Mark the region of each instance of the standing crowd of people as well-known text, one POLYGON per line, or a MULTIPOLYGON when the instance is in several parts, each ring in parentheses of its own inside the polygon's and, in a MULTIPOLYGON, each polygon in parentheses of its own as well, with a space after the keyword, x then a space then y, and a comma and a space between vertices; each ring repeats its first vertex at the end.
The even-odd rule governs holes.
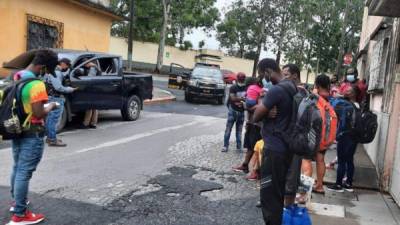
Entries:
MULTIPOLYGON (((237 82, 230 87, 227 105, 228 109, 228 118, 225 132, 223 152, 227 152, 229 148, 229 140, 232 129, 236 123, 236 149, 240 152, 243 148, 247 150, 243 161, 240 165, 233 167, 233 170, 246 173, 247 180, 257 180, 260 184, 260 200, 258 204, 262 209, 265 225, 281 225, 283 209, 296 203, 306 203, 305 194, 297 194, 301 173, 312 178, 313 170, 312 161, 316 161, 316 180, 312 191, 317 194, 325 194, 323 180, 327 167, 331 168, 338 163, 336 184, 327 186, 327 190, 339 192, 353 191, 354 157, 358 143, 354 138, 354 131, 355 123, 354 119, 365 105, 367 85, 365 81, 358 79, 357 70, 352 68, 347 71, 343 81, 339 86, 325 74, 321 74, 316 77, 313 90, 309 92, 301 83, 299 68, 293 64, 286 65, 281 69, 274 59, 265 58, 258 63, 258 76, 254 78, 246 78, 245 74, 239 72, 237 82), (321 111, 322 117, 318 136, 323 136, 316 140, 316 147, 312 154, 301 154, 294 151, 289 137, 293 137, 294 128, 298 129, 298 124, 292 125, 299 115, 296 111, 304 107, 305 97, 310 101, 313 97, 317 106, 322 107, 321 111), (325 153, 334 142, 337 143, 337 162, 335 161, 325 164, 325 153), (244 144, 241 140, 243 126, 245 127, 244 144), (298 108, 293 112, 296 103, 298 108), (343 105, 352 106, 347 108, 343 105)), ((312 139, 305 138, 304 142, 312 139)), ((311 143, 302 143, 306 145, 311 143)))

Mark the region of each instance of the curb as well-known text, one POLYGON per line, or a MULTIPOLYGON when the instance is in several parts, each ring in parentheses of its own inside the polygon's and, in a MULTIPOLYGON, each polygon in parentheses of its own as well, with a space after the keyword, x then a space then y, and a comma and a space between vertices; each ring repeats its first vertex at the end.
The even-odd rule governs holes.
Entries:
POLYGON ((176 97, 175 96, 171 96, 171 97, 154 98, 151 100, 146 100, 144 101, 144 105, 148 105, 160 103, 165 103, 169 102, 176 101, 176 97))
MULTIPOLYGON (((363 185, 353 185, 353 188, 356 189, 366 190, 375 191, 381 192, 382 191, 378 188, 374 187, 370 187, 363 185)), ((333 185, 337 183, 335 182, 327 181, 323 181, 323 185, 333 185)))

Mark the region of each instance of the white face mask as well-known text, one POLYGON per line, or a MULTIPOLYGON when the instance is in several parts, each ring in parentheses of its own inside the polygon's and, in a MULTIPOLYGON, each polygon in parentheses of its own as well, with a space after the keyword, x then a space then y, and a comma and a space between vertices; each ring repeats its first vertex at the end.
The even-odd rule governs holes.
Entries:
POLYGON ((245 85, 244 81, 243 83, 241 82, 237 82, 237 85, 241 87, 245 86, 245 85))
POLYGON ((354 82, 355 80, 355 75, 347 75, 346 78, 346 80, 350 82, 354 82))
POLYGON ((263 87, 267 89, 270 89, 273 85, 271 81, 268 81, 264 78, 263 77, 262 84, 263 82, 263 87))

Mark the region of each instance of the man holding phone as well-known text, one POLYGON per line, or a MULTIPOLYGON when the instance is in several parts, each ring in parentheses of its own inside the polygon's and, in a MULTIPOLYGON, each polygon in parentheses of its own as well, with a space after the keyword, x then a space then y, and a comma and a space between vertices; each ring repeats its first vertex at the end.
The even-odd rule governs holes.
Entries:
MULTIPOLYGON (((44 82, 38 79, 33 79, 25 84, 20 91, 20 99, 22 103, 28 125, 23 126, 22 134, 17 138, 12 141, 12 150, 14 162, 11 178, 11 194, 15 202, 10 209, 13 214, 9 225, 30 224, 36 224, 44 220, 44 216, 40 214, 35 214, 28 210, 28 197, 30 180, 42 157, 44 148, 44 143, 43 139, 45 134, 44 119, 51 111, 57 108, 56 102, 53 102, 44 107, 48 100, 48 96, 44 82)), ((14 80, 18 80, 31 79, 49 73, 53 73, 58 61, 57 54, 50 50, 38 50, 29 66, 26 69, 19 72, 14 75, 14 80)))

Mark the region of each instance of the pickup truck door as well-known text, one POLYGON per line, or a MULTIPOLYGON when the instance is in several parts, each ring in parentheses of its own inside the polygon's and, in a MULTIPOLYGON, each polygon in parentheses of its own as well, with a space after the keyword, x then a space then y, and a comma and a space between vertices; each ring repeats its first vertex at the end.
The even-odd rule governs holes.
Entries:
POLYGON ((190 77, 190 70, 185 69, 183 66, 178 64, 172 63, 170 66, 169 76, 168 87, 172 89, 185 89, 188 81, 190 77))
MULTIPOLYGON (((118 58, 108 57, 94 57, 88 62, 93 62, 98 65, 98 73, 94 76, 89 76, 86 74, 76 75, 83 72, 82 68, 76 68, 72 71, 71 82, 73 87, 78 87, 78 90, 71 95, 71 106, 73 110, 84 110, 92 108, 97 109, 118 109, 122 108, 123 97, 122 96, 122 76, 119 69, 120 67, 118 58)), ((88 61, 87 62, 83 63, 84 66, 88 61)))

